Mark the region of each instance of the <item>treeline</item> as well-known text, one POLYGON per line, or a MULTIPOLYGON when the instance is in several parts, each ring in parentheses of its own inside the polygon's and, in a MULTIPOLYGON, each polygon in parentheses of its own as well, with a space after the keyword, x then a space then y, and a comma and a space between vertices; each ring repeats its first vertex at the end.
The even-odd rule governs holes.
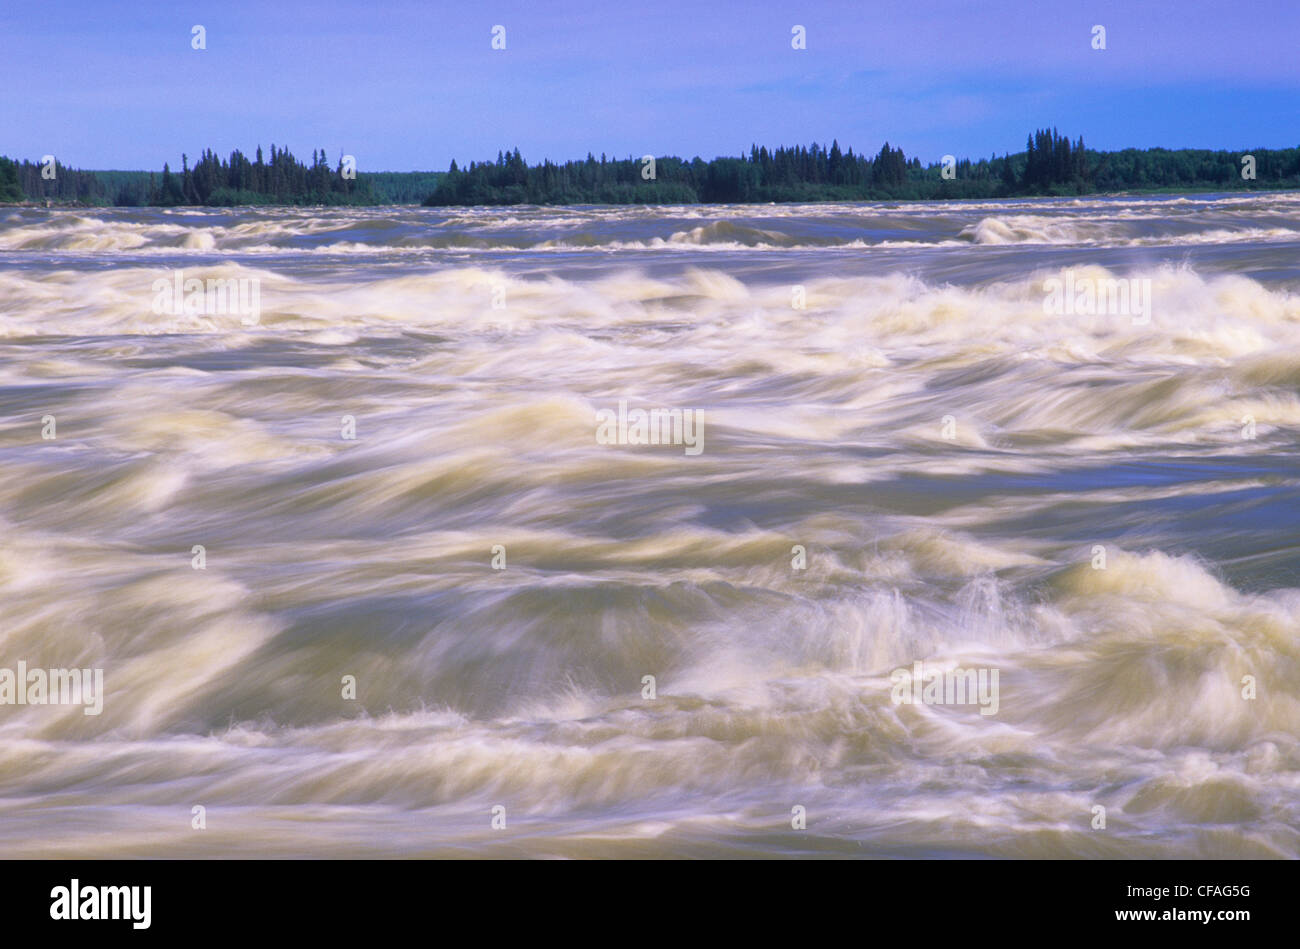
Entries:
POLYGON ((842 151, 837 141, 828 148, 818 145, 774 149, 755 146, 748 157, 685 160, 677 157, 642 158, 612 159, 589 154, 585 160, 527 166, 517 148, 511 152, 499 152, 496 162, 472 162, 463 170, 453 161, 437 189, 423 202, 427 205, 521 204, 729 203, 853 199, 884 189, 897 190, 922 169, 918 158, 907 160, 902 150, 886 143, 874 157, 842 151))
POLYGON ((1009 162, 1004 163, 1003 176, 1004 183, 1027 190, 1031 189, 1044 190, 1063 184, 1083 186, 1087 184, 1090 174, 1085 147, 1081 136, 1073 145, 1068 138, 1059 135, 1055 129, 1041 129, 1028 138, 1023 171, 1018 176, 1007 171, 1011 166, 1009 162))
POLYGON ((42 202, 46 200, 63 203, 108 204, 107 190, 94 172, 71 169, 51 157, 48 161, 36 162, 25 160, 20 162, 0 157, 0 201, 8 202, 35 201, 42 202))
POLYGON ((474 162, 462 169, 453 161, 445 177, 423 204, 430 206, 514 204, 741 203, 764 202, 991 198, 1038 195, 1077 195, 1103 191, 1171 189, 1204 190, 1300 188, 1300 149, 1256 149, 1250 152, 1157 149, 1099 152, 1087 149, 1081 137, 1074 141, 1052 129, 1040 129, 1028 137, 1025 152, 978 160, 962 159, 925 165, 886 143, 873 157, 841 150, 839 144, 770 149, 753 145, 748 156, 685 160, 673 157, 616 159, 588 154, 585 160, 527 166, 518 150, 499 152, 496 161, 474 162), (1244 153, 1253 157, 1255 178, 1242 178, 1244 153))
POLYGON ((18 167, 17 163, 7 158, 0 156, 0 202, 18 202, 23 200, 24 194, 19 184, 18 167))
POLYGON ((186 154, 177 173, 165 162, 161 173, 134 171, 76 171, 54 161, 44 164, 0 158, 0 202, 31 201, 126 206, 340 205, 417 204, 435 188, 444 174, 433 172, 355 172, 345 168, 342 158, 331 169, 324 150, 313 151, 310 165, 298 161, 289 151, 272 145, 267 159, 259 145, 252 160, 236 149, 226 160, 205 149, 192 169, 186 154))
POLYGON ((1251 188, 1275 189, 1300 187, 1300 148, 1278 149, 1257 149, 1233 152, 1198 149, 1169 150, 1162 148, 1131 149, 1093 154, 1091 180, 1096 190, 1155 189, 1188 190, 1200 188, 1230 189, 1251 188), (1247 155, 1254 159, 1256 177, 1252 180, 1242 180, 1243 160, 1247 155))
POLYGON ((453 160, 447 172, 350 172, 342 160, 330 167, 323 149, 314 151, 309 165, 272 144, 268 160, 259 145, 252 160, 236 149, 226 160, 206 149, 192 168, 186 154, 177 173, 165 163, 161 173, 130 171, 77 171, 52 161, 44 164, 0 158, 0 200, 132 206, 334 205, 423 204, 430 206, 530 204, 665 204, 993 198, 1028 195, 1066 195, 1135 190, 1200 190, 1279 189, 1300 187, 1300 148, 1259 149, 1243 152, 1156 148, 1098 152, 1049 128, 1029 135, 1024 153, 924 164, 887 143, 873 156, 841 149, 838 143, 776 148, 752 146, 748 155, 706 160, 671 157, 618 159, 588 154, 585 160, 527 165, 517 148, 499 152, 495 161, 473 162, 463 169, 453 160))
POLYGON ((252 160, 236 148, 225 160, 209 149, 203 151, 193 168, 189 168, 188 155, 183 155, 180 173, 174 173, 166 162, 160 176, 150 175, 147 183, 138 180, 124 184, 112 202, 118 205, 178 206, 187 205, 228 206, 261 204, 298 205, 375 204, 375 197, 350 167, 346 169, 342 157, 332 169, 323 150, 313 150, 311 164, 300 162, 286 149, 278 149, 272 143, 268 161, 259 145, 252 160))

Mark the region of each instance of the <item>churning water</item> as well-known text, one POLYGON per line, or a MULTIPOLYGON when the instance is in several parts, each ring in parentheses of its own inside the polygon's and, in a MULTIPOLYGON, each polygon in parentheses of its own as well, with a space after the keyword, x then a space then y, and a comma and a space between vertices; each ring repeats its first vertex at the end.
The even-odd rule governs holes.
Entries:
POLYGON ((0 856, 733 856, 1300 857, 1300 195, 1253 195, 924 204, 669 208, 0 210, 0 856), (996 673, 996 703, 897 701, 915 664, 996 673), (18 699, 18 662, 30 669, 102 669, 102 708, 18 699), (665 422, 663 444, 639 444, 635 418, 653 408, 692 423, 696 453, 665 422), (255 289, 253 311, 183 292, 190 279, 255 289))

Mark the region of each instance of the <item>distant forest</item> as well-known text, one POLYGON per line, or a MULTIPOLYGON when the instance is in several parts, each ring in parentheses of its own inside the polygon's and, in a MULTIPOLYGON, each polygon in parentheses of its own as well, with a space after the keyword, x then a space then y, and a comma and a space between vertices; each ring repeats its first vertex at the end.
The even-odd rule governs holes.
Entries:
POLYGON ((0 202, 80 202, 88 205, 141 206, 335 205, 417 204, 438 186, 442 172, 359 172, 346 176, 342 160, 332 169, 327 163, 324 150, 314 151, 309 165, 298 161, 289 151, 272 145, 267 159, 259 145, 252 160, 237 150, 223 160, 207 149, 191 169, 187 155, 182 155, 181 168, 174 172, 166 162, 160 173, 137 171, 78 171, 54 161, 48 166, 30 161, 16 162, 0 156, 0 202))
POLYGON ((641 158, 612 159, 589 154, 585 160, 527 165, 517 148, 461 169, 454 160, 447 172, 347 172, 342 160, 330 167, 323 150, 313 151, 310 165, 273 145, 266 161, 259 145, 252 160, 236 149, 227 160, 206 149, 192 168, 185 154, 178 172, 165 163, 161 173, 134 171, 79 171, 55 164, 53 178, 43 174, 43 164, 0 158, 0 202, 49 201, 126 206, 338 205, 422 204, 429 206, 537 204, 672 204, 988 198, 1144 190, 1223 190, 1300 188, 1300 148, 1237 151, 1159 148, 1098 152, 1049 128, 1029 135, 1024 152, 926 165, 887 143, 874 156, 841 150, 839 144, 776 148, 752 146, 749 155, 706 160, 657 157, 652 166, 641 158), (1254 178, 1243 178, 1243 157, 1253 160, 1254 178))
POLYGON ((496 162, 474 163, 462 170, 453 162, 445 178, 423 204, 430 206, 526 204, 728 203, 987 198, 1027 195, 1068 195, 1131 190, 1205 190, 1300 188, 1300 148, 1243 152, 1156 149, 1097 152, 1086 148, 1081 137, 1076 142, 1045 128, 1028 137, 1024 152, 985 159, 952 161, 948 178, 943 163, 925 165, 886 143, 874 157, 842 151, 838 145, 770 149, 753 146, 747 157, 687 160, 657 157, 652 181, 642 174, 649 164, 638 158, 614 159, 590 155, 583 161, 527 166, 518 150, 499 153, 496 162), (1242 155, 1253 155, 1255 179, 1242 178, 1242 155))

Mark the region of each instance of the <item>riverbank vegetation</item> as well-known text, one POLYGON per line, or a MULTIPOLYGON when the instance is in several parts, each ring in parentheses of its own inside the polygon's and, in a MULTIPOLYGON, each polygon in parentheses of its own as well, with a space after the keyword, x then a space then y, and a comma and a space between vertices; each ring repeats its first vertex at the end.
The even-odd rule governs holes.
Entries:
POLYGON ((266 154, 259 145, 251 159, 237 149, 224 159, 205 149, 192 167, 183 153, 178 172, 165 162, 161 171, 78 171, 47 158, 43 162, 0 160, 0 202, 136 206, 332 205, 422 204, 429 206, 539 204, 661 204, 973 199, 1039 195, 1058 196, 1127 191, 1222 191, 1300 188, 1300 148, 1223 151, 1153 148, 1099 152, 1050 128, 1029 135, 1024 151, 974 160, 951 158, 926 164, 888 143, 869 155, 839 146, 752 147, 746 156, 688 159, 671 156, 613 158, 588 154, 584 160, 527 164, 517 148, 461 167, 454 160, 446 172, 358 172, 343 156, 330 165, 323 149, 313 151, 309 164, 273 145, 266 154))

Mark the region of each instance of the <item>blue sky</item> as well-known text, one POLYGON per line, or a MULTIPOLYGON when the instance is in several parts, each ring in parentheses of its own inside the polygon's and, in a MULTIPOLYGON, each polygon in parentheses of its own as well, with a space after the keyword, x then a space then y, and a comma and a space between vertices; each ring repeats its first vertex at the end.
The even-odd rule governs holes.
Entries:
POLYGON ((499 148, 518 147, 528 161, 608 154, 738 155, 753 142, 770 145, 838 141, 842 147, 875 152, 886 139, 925 161, 1019 150, 1031 129, 1050 124, 1098 149, 1137 146, 1250 148, 1300 146, 1300 0, 911 0, 695 2, 554 2, 375 2, 55 0, 35 5, 0 2, 0 154, 34 159, 46 153, 81 168, 158 168, 209 146, 221 153, 276 143, 307 159, 314 148, 356 155, 359 170, 442 170, 451 160, 494 158, 499 148), (1107 30, 1107 50, 1091 49, 1091 29, 1099 23, 1107 30), (206 27, 207 50, 191 50, 191 26, 206 27), (791 49, 791 27, 806 27, 807 50, 791 49), (491 49, 491 28, 506 26, 506 50, 491 49))

